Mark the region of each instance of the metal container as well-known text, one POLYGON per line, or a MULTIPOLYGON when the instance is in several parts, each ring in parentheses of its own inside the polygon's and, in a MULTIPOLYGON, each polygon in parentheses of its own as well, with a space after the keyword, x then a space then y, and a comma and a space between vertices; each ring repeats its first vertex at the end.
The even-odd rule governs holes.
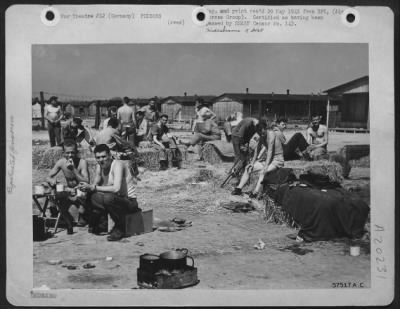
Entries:
POLYGON ((186 255, 188 254, 188 250, 184 248, 180 249, 178 249, 170 251, 165 252, 161 254, 160 255, 160 267, 163 268, 170 270, 177 270, 185 268, 187 265, 187 258, 191 259, 192 263, 191 267, 194 267, 194 259, 190 256, 186 255))
POLYGON ((156 273, 160 268, 160 256, 153 254, 146 253, 140 256, 139 266, 141 270, 146 271, 152 273, 156 273))

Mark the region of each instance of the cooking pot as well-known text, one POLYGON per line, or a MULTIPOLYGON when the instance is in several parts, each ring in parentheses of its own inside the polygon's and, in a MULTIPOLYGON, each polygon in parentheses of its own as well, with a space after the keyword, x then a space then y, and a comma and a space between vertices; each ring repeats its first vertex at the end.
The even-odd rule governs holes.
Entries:
POLYGON ((190 266, 194 267, 194 259, 190 256, 186 255, 188 254, 188 249, 182 248, 183 249, 178 249, 170 251, 166 251, 166 252, 160 254, 160 266, 161 268, 165 268, 169 270, 184 269, 187 265, 187 258, 190 258, 192 261, 192 265, 190 266))
POLYGON ((160 266, 160 256, 153 254, 146 253, 140 256, 140 263, 139 265, 140 269, 153 273, 157 272, 159 270, 160 266))

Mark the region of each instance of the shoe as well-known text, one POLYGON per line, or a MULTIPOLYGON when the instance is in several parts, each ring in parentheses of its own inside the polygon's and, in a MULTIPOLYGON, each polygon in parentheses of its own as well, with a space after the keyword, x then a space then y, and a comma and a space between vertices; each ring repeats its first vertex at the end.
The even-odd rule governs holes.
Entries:
POLYGON ((123 234, 119 229, 114 227, 109 236, 107 236, 107 240, 110 241, 118 241, 122 239, 123 238, 123 234))
POLYGON ((256 199, 258 195, 257 193, 251 192, 249 194, 249 198, 256 199))
POLYGON ((56 218, 57 217, 59 212, 58 213, 58 209, 54 206, 50 206, 52 207, 49 207, 50 215, 52 218, 56 218))
POLYGON ((242 190, 240 188, 236 188, 232 191, 231 195, 242 195, 242 190))
POLYGON ((76 224, 76 226, 81 227, 83 227, 87 225, 88 224, 81 216, 76 224))
POLYGON ((161 160, 160 163, 160 170, 163 171, 168 169, 168 161, 166 160, 161 160))

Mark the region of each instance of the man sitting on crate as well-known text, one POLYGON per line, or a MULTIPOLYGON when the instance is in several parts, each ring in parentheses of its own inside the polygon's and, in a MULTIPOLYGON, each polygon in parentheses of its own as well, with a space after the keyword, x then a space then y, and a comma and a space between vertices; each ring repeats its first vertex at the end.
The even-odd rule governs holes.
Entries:
POLYGON ((159 121, 153 125, 151 129, 151 133, 153 145, 159 152, 160 170, 164 170, 168 169, 168 155, 166 149, 171 149, 172 159, 172 163, 174 167, 180 167, 181 154, 174 137, 169 134, 169 129, 167 125, 168 119, 168 115, 163 114, 160 117, 159 121))
POLYGON ((84 196, 77 197, 75 188, 80 184, 78 183, 89 182, 89 175, 87 161, 78 157, 77 144, 71 140, 65 140, 63 147, 63 153, 64 157, 58 160, 55 165, 50 171, 46 180, 51 187, 55 187, 57 182, 56 176, 61 170, 63 173, 67 183, 67 188, 65 191, 69 192, 69 196, 59 201, 60 211, 67 225, 67 233, 72 235, 73 231, 72 217, 69 212, 69 208, 73 205, 79 207, 80 215, 78 225, 82 226, 86 224, 89 205, 84 196))
POLYGON ((136 194, 137 178, 137 174, 130 168, 129 161, 114 160, 107 145, 101 144, 96 146, 94 152, 97 163, 95 174, 95 178, 93 184, 88 184, 82 183, 79 187, 82 191, 91 193, 92 213, 89 232, 97 234, 99 232, 97 228, 99 221, 104 213, 109 214, 115 224, 106 240, 111 241, 117 241, 124 237, 125 223, 125 214, 132 213, 139 211, 136 194))

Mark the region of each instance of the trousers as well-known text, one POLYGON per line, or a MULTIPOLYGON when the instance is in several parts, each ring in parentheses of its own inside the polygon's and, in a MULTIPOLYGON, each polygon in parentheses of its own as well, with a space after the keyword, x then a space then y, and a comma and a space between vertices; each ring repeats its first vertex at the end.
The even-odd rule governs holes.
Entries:
POLYGON ((129 198, 120 196, 114 193, 96 192, 92 194, 91 199, 93 210, 94 215, 104 212, 108 213, 112 219, 115 223, 114 227, 120 230, 124 230, 124 216, 129 213, 133 213, 139 211, 138 204, 136 198, 129 198))

